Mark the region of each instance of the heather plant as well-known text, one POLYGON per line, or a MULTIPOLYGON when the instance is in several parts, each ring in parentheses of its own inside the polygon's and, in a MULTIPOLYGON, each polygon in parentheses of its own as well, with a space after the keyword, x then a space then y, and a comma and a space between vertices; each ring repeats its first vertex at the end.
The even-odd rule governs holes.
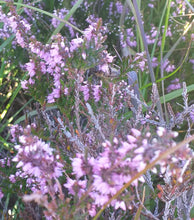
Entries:
MULTIPOLYGON (((71 2, 59 1, 54 5, 51 0, 47 6, 42 2, 33 3, 26 1, 18 3, 1 1, 2 38, 10 39, 7 43, 9 50, 23 51, 27 59, 15 64, 24 74, 12 100, 23 90, 28 99, 28 104, 33 98, 34 106, 33 111, 15 120, 15 125, 11 125, 10 136, 2 137, 2 141, 7 148, 1 151, 1 180, 0 193, 2 212, 2 218, 10 216, 17 219, 23 219, 30 216, 34 219, 145 219, 189 219, 193 217, 192 210, 194 202, 193 176, 192 169, 193 164, 192 127, 194 106, 188 102, 188 93, 194 89, 192 84, 188 86, 178 76, 165 86, 164 82, 175 74, 187 63, 192 69, 192 58, 190 59, 193 35, 189 34, 192 23, 191 12, 193 8, 188 1, 163 1, 159 2, 151 1, 139 2, 141 1, 103 1, 93 4, 93 1, 84 1, 71 2), (181 38, 188 47, 180 60, 176 57, 172 59, 178 45, 182 45, 181 38), (179 110, 168 102, 177 97, 182 98, 179 110), (176 18, 188 24, 183 33, 179 23, 175 24, 176 18), (48 28, 46 33, 40 28, 42 23, 46 23, 48 28), (185 138, 179 135, 180 129, 185 129, 185 138), (162 19, 158 14, 163 8, 162 19), (81 13, 83 21, 79 21, 81 13), (188 14, 187 20, 183 17, 188 14)), ((6 127, 13 119, 4 122, 6 127)), ((9 62, 13 64, 13 56, 9 62)))

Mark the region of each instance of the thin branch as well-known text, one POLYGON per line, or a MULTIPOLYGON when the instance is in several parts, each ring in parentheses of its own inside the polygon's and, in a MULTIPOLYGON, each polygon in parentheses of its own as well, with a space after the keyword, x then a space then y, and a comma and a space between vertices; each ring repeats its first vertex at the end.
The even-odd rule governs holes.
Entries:
MULTIPOLYGON (((140 13, 136 0, 133 0, 133 3, 135 11, 137 18, 138 24, 141 34, 144 46, 146 53, 148 64, 148 68, 149 70, 152 83, 155 83, 156 82, 154 72, 152 66, 151 60, 148 49, 147 42, 145 36, 144 28, 143 27, 143 23, 141 18, 140 13)), ((161 104, 160 99, 158 99, 157 104, 158 112, 159 110, 160 120, 161 122, 164 121, 163 116, 163 112, 161 104)), ((157 94, 155 94, 159 97, 158 89, 156 87, 157 94)))

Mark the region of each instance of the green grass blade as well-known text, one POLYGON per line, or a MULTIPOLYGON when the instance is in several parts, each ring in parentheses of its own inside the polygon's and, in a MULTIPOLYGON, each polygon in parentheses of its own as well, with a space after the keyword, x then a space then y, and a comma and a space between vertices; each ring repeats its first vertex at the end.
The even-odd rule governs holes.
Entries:
MULTIPOLYGON (((170 15, 170 9, 171 9, 170 5, 172 0, 168 0, 168 4, 167 9, 165 20, 164 31, 162 38, 161 47, 161 53, 160 53, 158 61, 161 63, 162 56, 160 55, 163 54, 166 40, 166 36, 168 25, 168 23, 170 15)), ((156 72, 156 78, 158 78, 159 68, 160 66, 158 65, 156 72)))
MULTIPOLYGON (((192 40, 191 42, 190 40, 190 43, 188 47, 187 51, 183 60, 179 67, 174 71, 168 75, 157 80, 156 79, 156 83, 158 83, 166 79, 167 79, 172 76, 181 68, 185 61, 188 55, 190 50, 192 40)), ((153 83, 150 83, 146 85, 141 87, 140 90, 147 88, 153 85, 151 84, 153 83)))
MULTIPOLYGON (((10 143, 7 142, 4 138, 0 136, 0 141, 3 145, 3 148, 7 150, 10 150, 10 146, 9 148, 10 143)), ((1 144, 1 146, 2 146, 2 145, 1 144)))
MULTIPOLYGON (((82 3, 84 1, 82 0, 78 0, 74 5, 69 12, 65 17, 64 19, 65 21, 70 20, 68 19, 72 16, 82 3)), ((48 42, 46 43, 50 43, 51 41, 52 36, 57 35, 55 34, 59 33, 64 26, 65 25, 64 22, 61 22, 52 34, 48 42)))
MULTIPOLYGON (((36 115, 39 113, 35 110, 32 111, 27 113, 27 117, 31 117, 36 115)), ((21 116, 21 117, 17 119, 14 123, 15 124, 21 123, 21 122, 25 120, 26 116, 21 116)), ((59 107, 55 106, 49 106, 51 107, 47 107, 46 110, 49 110, 56 109, 59 107)))
POLYGON ((3 79, 5 76, 4 72, 5 68, 5 63, 3 57, 1 61, 0 75, 0 87, 2 84, 3 79))
POLYGON ((15 35, 13 35, 11 36, 4 41, 0 46, 0 52, 9 44, 10 44, 15 37, 15 35))
POLYGON ((171 56, 175 49, 182 40, 182 37, 193 27, 194 21, 194 19, 190 24, 186 25, 188 26, 186 27, 184 32, 183 33, 175 43, 170 49, 164 57, 163 60, 163 62, 171 56))
MULTIPOLYGON (((165 102, 168 102, 178 97, 182 96, 183 89, 179 89, 177 90, 170 92, 172 93, 167 94, 164 96, 165 98, 165 102)), ((193 84, 189 86, 187 86, 187 92, 189 92, 194 91, 194 84, 193 84)), ((164 103, 164 101, 163 97, 161 97, 160 98, 161 103, 164 103)))
MULTIPOLYGON (((6 106, 2 113, 0 115, 0 121, 4 118, 7 113, 8 110, 13 102, 15 98, 19 92, 21 88, 21 82, 12 93, 12 96, 9 102, 6 106)), ((23 76, 22 80, 24 80, 26 78, 27 74, 27 73, 23 76)))
POLYGON ((159 35, 161 28, 163 20, 167 6, 168 1, 166 1, 166 3, 164 7, 160 21, 157 32, 155 40, 151 54, 151 60, 153 58, 157 44, 159 35))
MULTIPOLYGON (((33 98, 31 98, 28 102, 23 105, 22 108, 21 108, 11 117, 6 121, 7 122, 3 124, 0 129, 0 134, 5 128, 5 127, 9 125, 14 119, 27 105, 33 101, 33 98)), ((24 117, 25 119, 25 116, 21 116, 24 117)), ((19 120, 18 124, 20 122, 19 120)), ((13 123, 16 124, 18 123, 13 123)))

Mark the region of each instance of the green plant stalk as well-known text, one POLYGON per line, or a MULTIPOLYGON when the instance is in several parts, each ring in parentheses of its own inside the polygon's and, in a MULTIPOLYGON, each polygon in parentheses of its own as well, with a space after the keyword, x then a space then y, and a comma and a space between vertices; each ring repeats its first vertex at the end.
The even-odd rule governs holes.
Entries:
MULTIPOLYGON (((168 75, 164 77, 157 80, 156 79, 156 83, 162 82, 161 81, 166 79, 172 76, 181 68, 185 61, 189 53, 191 45, 191 40, 190 43, 187 49, 187 51, 183 60, 179 67, 174 71, 168 75)), ((150 83, 140 88, 140 90, 147 88, 153 85, 151 84, 153 83, 150 83)))
POLYGON ((166 9, 168 1, 166 1, 162 14, 159 25, 156 36, 155 40, 151 54, 151 60, 153 58, 155 51, 157 43, 159 37, 160 31, 162 24, 166 9))
POLYGON ((1 61, 2 65, 1 63, 0 74, 0 87, 2 84, 3 78, 5 77, 5 73, 4 75, 5 71, 4 73, 5 67, 4 57, 3 59, 2 57, 1 61))
POLYGON ((134 220, 139 220, 140 218, 142 208, 143 210, 143 205, 145 198, 145 187, 144 185, 143 192, 143 196, 142 201, 139 202, 141 202, 138 209, 134 218, 134 220))
MULTIPOLYGON (((74 5, 69 12, 65 17, 64 19, 65 21, 70 20, 68 19, 72 16, 82 3, 84 1, 82 0, 78 0, 74 5)), ((52 36, 53 36, 60 32, 61 30, 64 26, 64 22, 61 22, 56 29, 55 29, 47 43, 50 43, 51 42, 52 36)))
MULTIPOLYGON (((170 15, 170 7, 171 9, 170 5, 172 0, 168 0, 167 13, 166 11, 165 23, 164 32, 162 37, 161 48, 161 52, 159 55, 158 61, 159 59, 160 63, 162 62, 162 58, 161 54, 163 54, 164 49, 165 45, 166 38, 166 34, 168 26, 168 23, 170 15)), ((159 64, 156 71, 156 76, 158 76, 159 70, 159 66, 160 68, 159 64)))
POLYGON ((158 162, 166 158, 170 155, 175 152, 179 149, 183 147, 187 144, 194 140, 194 135, 191 136, 179 143, 175 146, 168 149, 162 153, 153 161, 146 166, 143 170, 138 173, 128 182, 112 197, 109 201, 105 203, 105 204, 102 208, 96 215, 93 219, 93 220, 97 220, 98 216, 99 218, 101 214, 110 203, 114 200, 126 189, 130 186, 132 182, 133 182, 139 178, 149 170, 153 168, 158 162))
POLYGON ((135 20, 137 24, 137 31, 136 38, 140 40, 138 41, 137 39, 137 42, 140 42, 140 45, 141 51, 144 51, 144 46, 142 37, 139 25, 138 24, 138 20, 137 15, 135 10, 134 5, 133 5, 131 0, 126 0, 126 1, 130 8, 135 18, 135 20))
MULTIPOLYGON (((163 62, 164 62, 163 58, 163 54, 166 38, 166 34, 168 26, 168 24, 170 13, 170 8, 171 0, 169 0, 168 3, 167 12, 165 21, 165 25, 164 32, 162 38, 162 42, 160 50, 160 57, 159 61, 160 59, 161 74, 161 78, 165 77, 164 76, 163 62)), ((162 88, 162 94, 164 102, 164 109, 166 121, 168 121, 168 117, 166 105, 165 98, 164 84, 164 80, 161 81, 162 86, 161 84, 162 88)))
MULTIPOLYGON (((17 5, 22 6, 26 8, 29 8, 35 11, 37 11, 50 17, 52 17, 62 22, 67 24, 76 30, 83 34, 83 31, 82 31, 78 28, 67 21, 66 21, 62 19, 57 16, 53 15, 53 14, 48 12, 32 6, 20 3, 13 2, 14 5, 17 5)), ((0 3, 7 3, 7 1, 3 1, 1 0, 0 3)))
POLYGON ((9 144, 4 138, 0 136, 0 142, 3 143, 3 147, 7 150, 10 150, 9 144))
MULTIPOLYGON (((151 61, 154 56, 155 51, 157 43, 159 37, 160 31, 162 24, 166 9, 167 5, 168 2, 166 1, 165 7, 164 7, 160 21, 156 36, 154 44, 152 49, 151 56, 151 61)), ((147 90, 143 89, 142 92, 143 97, 145 97, 146 91, 147 90)), ((148 77, 146 77, 146 79, 144 80, 144 84, 145 86, 148 82, 148 77)), ((141 87, 141 84, 140 85, 141 87)))
MULTIPOLYGON (((17 12, 18 13, 19 13, 21 6, 19 5, 18 4, 16 10, 17 12)), ((24 1, 22 0, 18 0, 18 3, 22 4, 21 3, 24 1)))
MULTIPOLYGON (((18 114, 31 102, 32 102, 33 98, 31 98, 28 102, 23 105, 16 113, 12 116, 2 125, 0 129, 0 134, 4 129, 5 127, 9 125, 18 114)), ((21 120, 24 121, 25 120, 25 116, 21 116, 24 117, 24 120, 21 120)), ((19 124, 20 121, 18 121, 19 119, 17 120, 18 122, 19 124)), ((15 123, 13 124, 18 124, 16 123, 15 123)))
POLYGON ((171 56, 175 49, 181 41, 183 36, 185 36, 188 31, 190 30, 194 23, 194 20, 191 20, 193 21, 189 24, 187 26, 183 33, 171 48, 164 57, 163 60, 163 62, 171 56))
MULTIPOLYGON (((0 121, 4 118, 8 110, 13 102, 15 98, 19 92, 21 88, 21 83, 19 83, 19 84, 14 91, 11 98, 9 102, 6 106, 2 113, 0 115, 0 121)), ((26 78, 27 74, 26 72, 22 79, 23 80, 26 78)))
POLYGON ((11 42, 15 37, 15 35, 12 35, 4 41, 0 46, 0 53, 10 42, 11 44, 11 42))
MULTIPOLYGON (((156 50, 156 46, 158 41, 158 36, 159 38, 160 31, 162 24, 166 9, 167 5, 168 2, 166 0, 166 3, 164 7, 164 10, 163 10, 159 25, 156 36, 152 50, 151 54, 150 58, 151 56, 151 61, 154 56, 155 50, 156 50)), ((146 90, 144 89, 143 88, 142 93, 142 94, 144 98, 146 94, 146 90)), ((146 77, 146 79, 144 80, 144 84, 145 86, 148 82, 148 77, 146 77)), ((142 85, 141 83, 140 85, 142 85)))
MULTIPOLYGON (((141 35, 143 42, 146 53, 148 65, 148 68, 149 70, 152 83, 155 83, 155 77, 149 53, 147 43, 145 36, 143 25, 143 24, 140 14, 138 6, 136 0, 133 0, 134 7, 137 18, 138 23, 137 23, 139 27, 141 34, 141 35)), ((156 103, 158 111, 160 116, 160 119, 161 121, 165 120, 163 118, 163 112, 161 104, 159 99, 158 99, 157 103, 156 103)), ((157 85, 156 87, 156 91, 158 98, 159 98, 159 95, 157 85)))

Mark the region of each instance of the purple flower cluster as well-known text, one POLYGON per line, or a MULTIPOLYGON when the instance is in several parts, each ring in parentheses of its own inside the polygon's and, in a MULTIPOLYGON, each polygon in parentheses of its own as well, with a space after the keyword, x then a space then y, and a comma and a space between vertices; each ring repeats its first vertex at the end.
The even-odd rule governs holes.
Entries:
POLYGON ((16 42, 23 48, 25 48, 27 45, 28 38, 27 35, 31 33, 30 32, 31 27, 27 20, 23 18, 21 19, 19 15, 15 12, 15 9, 11 7, 11 11, 6 15, 3 13, 2 8, 0 5, 0 22, 3 22, 3 26, 1 34, 0 33, 0 38, 4 38, 3 39, 10 37, 13 34, 15 34, 16 38, 16 42))
MULTIPOLYGON (((53 14, 58 17, 62 19, 64 19, 66 14, 68 14, 69 10, 65 9, 67 8, 63 8, 59 10, 54 10, 54 13, 53 14)), ((55 18, 52 18, 52 24, 54 28, 57 28, 60 23, 60 21, 55 18)), ((72 38, 75 37, 75 33, 74 29, 70 26, 68 25, 64 25, 67 27, 68 27, 70 34, 72 38)), ((76 22, 74 20, 72 16, 69 20, 70 23, 77 26, 76 22)))
MULTIPOLYGON (((70 41, 58 34, 57 36, 53 36, 52 43, 44 45, 44 44, 36 40, 35 36, 27 37, 30 32, 30 25, 16 13, 14 5, 8 15, 1 14, 2 19, 4 19, 4 26, 16 34, 16 41, 22 48, 26 48, 28 50, 30 58, 29 62, 24 65, 28 73, 28 79, 21 82, 23 89, 30 90, 34 84, 38 85, 42 84, 41 80, 45 80, 48 85, 47 92, 48 94, 46 98, 48 103, 53 103, 61 97, 69 95, 68 84, 71 80, 77 80, 78 77, 81 84, 83 80, 83 75, 86 69, 95 64, 97 64, 99 70, 108 73, 109 71, 109 64, 113 62, 113 58, 106 50, 102 50, 104 42, 106 38, 105 34, 106 28, 102 26, 102 19, 96 19, 91 16, 87 19, 90 26, 83 31, 83 36, 78 36, 70 41), (80 69, 80 59, 75 62, 77 57, 81 57, 85 66, 83 70, 80 69), (88 57, 88 50, 90 54, 91 50, 100 52, 93 52, 95 57, 88 57)), ((100 97, 100 86, 94 85, 92 86, 95 102, 99 101, 100 97)), ((64 14, 63 10, 60 15, 64 14)))
POLYGON ((168 59, 166 59, 163 64, 162 66, 163 68, 167 73, 172 72, 174 72, 172 71, 176 68, 175 67, 173 64, 172 65, 168 59))
POLYGON ((120 42, 122 48, 123 46, 123 48, 127 46, 132 47, 136 47, 137 43, 136 42, 136 38, 134 32, 132 28, 128 28, 127 30, 126 28, 126 35, 124 30, 120 30, 120 42))
MULTIPOLYGON (((93 202, 88 205, 88 211, 91 216, 95 215, 97 209, 102 207, 108 200, 122 188, 124 184, 130 181, 134 175, 145 168, 146 164, 151 162, 159 156, 164 150, 173 145, 176 145, 174 141, 167 142, 169 138, 177 137, 178 133, 176 132, 167 132, 165 128, 159 127, 157 133, 158 138, 153 139, 152 143, 148 143, 148 138, 152 136, 150 132, 145 133, 145 138, 142 137, 141 132, 135 129, 131 129, 131 134, 127 135, 126 141, 120 141, 116 136, 111 144, 108 140, 102 144, 104 150, 96 158, 92 157, 86 157, 82 154, 77 154, 75 158, 72 159, 73 174, 75 175, 75 179, 68 177, 67 182, 64 186, 66 187, 71 195, 77 195, 80 199, 86 192, 87 194, 93 202), (162 136, 163 142, 158 141, 162 136)), ((181 151, 171 157, 169 156, 167 159, 160 162, 161 174, 165 172, 168 165, 173 163, 177 164, 179 160, 185 160, 185 153, 181 156, 181 151)), ((125 197, 129 192, 126 191, 116 199, 112 201, 110 205, 116 209, 120 208, 124 210, 130 208, 130 200, 120 199, 125 197)), ((172 176, 178 176, 181 182, 181 171, 174 169, 170 171, 172 176)), ((139 181, 135 180, 131 185, 137 185, 139 181)), ((185 148, 184 152, 190 152, 190 148, 185 148)), ((144 178, 139 178, 139 180, 144 182, 144 178)), ((151 171, 156 172, 156 168, 151 171)))
POLYGON ((99 85, 93 84, 95 85, 89 85, 86 81, 83 86, 82 84, 81 88, 80 86, 80 91, 84 92, 83 93, 84 99, 86 103, 88 101, 90 97, 90 93, 92 93, 93 97, 95 102, 98 102, 100 100, 102 91, 101 90, 100 88, 102 88, 102 81, 99 85))
POLYGON ((181 88, 181 85, 178 78, 177 78, 173 80, 172 80, 170 85, 166 88, 167 93, 172 92, 170 91, 176 90, 181 88))
MULTIPOLYGON (((56 179, 62 175, 63 169, 63 165, 56 161, 59 159, 59 155, 54 155, 54 150, 50 146, 50 144, 48 144, 43 141, 36 136, 31 135, 31 128, 35 129, 35 124, 29 125, 25 128, 18 138, 19 144, 15 145, 15 149, 17 150, 17 155, 11 160, 18 163, 17 164, 16 168, 21 168, 21 170, 16 173, 15 176, 13 175, 10 176, 10 180, 14 183, 17 178, 27 178, 27 185, 30 186, 32 191, 40 190, 43 194, 47 193, 48 187, 47 188, 48 181, 51 181, 52 179, 56 179)), ((56 186, 56 191, 58 190, 56 186)))
POLYGON ((0 190, 0 201, 2 199, 4 195, 1 189, 0 190))

